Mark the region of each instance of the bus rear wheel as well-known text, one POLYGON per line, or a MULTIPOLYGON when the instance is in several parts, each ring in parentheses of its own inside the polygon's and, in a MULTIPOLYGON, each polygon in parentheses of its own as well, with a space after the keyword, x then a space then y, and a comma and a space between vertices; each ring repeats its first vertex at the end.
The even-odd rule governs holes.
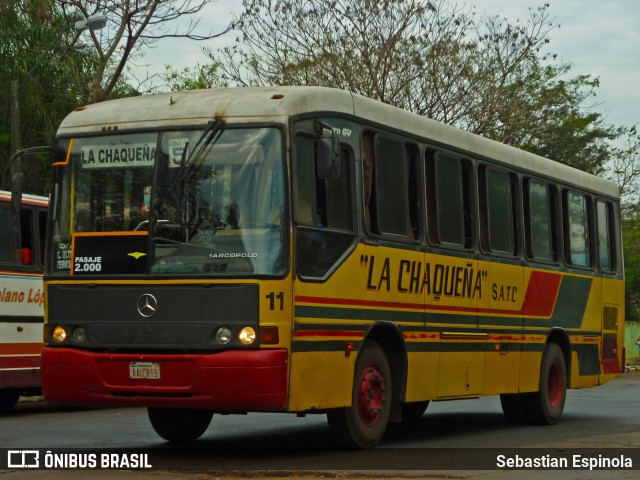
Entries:
POLYGON ((388 426, 391 408, 391 374, 388 360, 383 350, 376 341, 366 341, 358 355, 355 366, 352 405, 348 407, 329 411, 327 415, 330 426, 339 443, 343 446, 351 448, 369 448, 378 444, 382 438, 388 426))
POLYGON ((566 397, 567 381, 567 369, 565 359, 561 348, 555 343, 549 343, 545 349, 541 364, 540 383, 539 391, 528 395, 527 412, 531 423, 541 425, 547 425, 556 424, 559 420, 563 412, 566 397))
POLYGON ((163 408, 155 407, 149 407, 147 410, 149 419, 153 428, 159 436, 168 441, 177 443, 193 441, 197 439, 205 432, 209 425, 213 415, 212 411, 196 409, 163 408))

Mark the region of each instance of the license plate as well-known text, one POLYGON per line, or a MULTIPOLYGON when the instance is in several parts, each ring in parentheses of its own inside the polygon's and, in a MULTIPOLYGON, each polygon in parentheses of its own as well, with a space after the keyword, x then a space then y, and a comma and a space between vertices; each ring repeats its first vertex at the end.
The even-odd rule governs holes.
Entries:
POLYGON ((150 379, 155 380, 160 379, 160 367, 159 363, 145 362, 133 362, 129 364, 129 373, 131 379, 150 379))

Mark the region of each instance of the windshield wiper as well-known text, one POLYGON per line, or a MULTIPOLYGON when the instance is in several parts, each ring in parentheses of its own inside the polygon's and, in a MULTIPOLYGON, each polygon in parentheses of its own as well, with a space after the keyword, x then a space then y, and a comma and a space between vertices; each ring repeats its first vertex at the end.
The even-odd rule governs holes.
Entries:
POLYGON ((195 164, 204 151, 214 145, 220 137, 225 123, 221 118, 208 123, 207 127, 195 143, 193 154, 187 154, 188 146, 188 142, 186 142, 180 161, 180 169, 176 179, 181 184, 188 175, 195 164))
POLYGON ((204 156, 205 152, 213 146, 219 139, 223 131, 225 123, 222 119, 217 119, 209 122, 206 128, 195 143, 192 153, 188 153, 189 142, 186 142, 180 160, 179 170, 175 178, 178 188, 178 201, 177 210, 179 223, 190 222, 186 219, 180 220, 180 212, 183 212, 185 190, 188 185, 188 179, 193 173, 194 168, 199 165, 200 159, 204 156))

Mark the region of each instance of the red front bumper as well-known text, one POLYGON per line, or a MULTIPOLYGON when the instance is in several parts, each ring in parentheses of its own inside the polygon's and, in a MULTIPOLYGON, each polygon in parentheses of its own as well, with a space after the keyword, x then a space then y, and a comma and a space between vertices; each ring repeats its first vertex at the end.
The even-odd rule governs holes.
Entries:
POLYGON ((128 354, 96 353, 73 349, 44 347, 42 354, 42 388, 45 399, 51 403, 81 405, 128 405, 194 408, 205 408, 217 411, 285 411, 287 404, 287 350, 260 350, 228 351, 209 354, 128 354), (160 379, 130 379, 129 365, 135 362, 151 362, 160 366, 160 379))

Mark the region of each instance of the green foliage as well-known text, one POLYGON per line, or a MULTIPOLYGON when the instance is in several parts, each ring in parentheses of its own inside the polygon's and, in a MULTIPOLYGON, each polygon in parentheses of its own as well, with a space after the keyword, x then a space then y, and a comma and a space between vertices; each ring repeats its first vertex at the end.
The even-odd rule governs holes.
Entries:
MULTIPOLYGON (((67 113, 86 101, 91 83, 91 66, 95 64, 96 56, 90 49, 74 44, 76 38, 73 31, 66 26, 69 22, 56 2, 45 0, 36 0, 29 2, 10 0, 2 4, 0 11, 0 98, 4 113, 0 119, 0 137, 9 141, 0 141, 0 178, 7 172, 5 167, 11 155, 11 142, 20 148, 51 144, 60 121, 67 113), (11 140, 11 105, 16 103, 12 93, 11 82, 17 82, 17 103, 19 107, 19 138, 11 140)), ((46 193, 49 166, 36 161, 25 164, 26 181, 25 190, 37 193, 46 193)))
POLYGON ((640 206, 636 205, 626 207, 622 222, 622 236, 624 248, 625 286, 626 320, 640 320, 640 206))
POLYGON ((177 70, 168 65, 165 66, 165 73, 161 75, 163 80, 167 85, 171 91, 177 91, 206 89, 227 86, 220 78, 219 73, 219 65, 215 63, 211 63, 207 65, 202 65, 198 64, 193 68, 186 67, 181 70, 177 70))

